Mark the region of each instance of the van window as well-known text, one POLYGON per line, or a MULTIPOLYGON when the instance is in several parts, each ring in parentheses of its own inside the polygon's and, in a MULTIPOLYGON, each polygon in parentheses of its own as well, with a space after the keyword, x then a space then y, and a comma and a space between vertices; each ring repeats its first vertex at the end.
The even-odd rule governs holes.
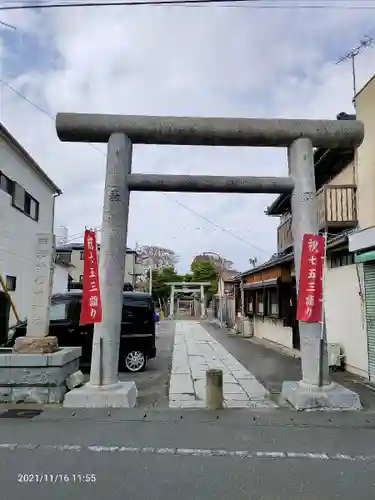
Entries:
POLYGON ((69 303, 67 302, 59 302, 57 303, 52 303, 51 308, 50 306, 49 319, 51 321, 58 321, 67 320, 68 318, 69 303))
POLYGON ((152 322, 154 318, 154 312, 151 301, 141 300, 131 300, 127 299, 124 300, 122 317, 125 322, 141 323, 152 322))

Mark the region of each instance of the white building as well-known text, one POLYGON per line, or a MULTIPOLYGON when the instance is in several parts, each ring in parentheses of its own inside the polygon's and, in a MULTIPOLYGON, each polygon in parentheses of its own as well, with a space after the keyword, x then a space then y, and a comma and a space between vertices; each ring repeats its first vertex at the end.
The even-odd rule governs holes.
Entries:
MULTIPOLYGON (((31 298, 30 289, 32 285, 35 266, 35 239, 37 233, 53 233, 55 197, 61 194, 60 190, 4 126, 0 124, 0 273, 4 280, 21 319, 28 315, 31 298)), ((15 316, 11 311, 10 324, 15 323, 15 316)), ((0 285, 0 293, 3 291, 0 285)), ((0 310, 0 319, 2 315, 0 310)))
MULTIPOLYGON (((84 263, 84 247, 83 243, 75 242, 77 243, 67 243, 56 247, 56 252, 59 262, 63 262, 71 265, 70 273, 71 279, 71 285, 75 288, 79 287, 82 282, 84 263)), ((137 251, 127 248, 125 256, 125 272, 124 283, 133 285, 132 286, 135 290, 136 280, 137 276, 143 273, 143 268, 137 261, 137 251)), ((100 254, 100 245, 98 245, 98 257, 100 254)), ((66 241, 70 241, 68 237, 66 241)))
POLYGON ((68 263, 62 262, 58 260, 54 263, 53 285, 52 290, 52 294, 63 293, 68 292, 69 288, 69 277, 71 270, 74 266, 68 263))

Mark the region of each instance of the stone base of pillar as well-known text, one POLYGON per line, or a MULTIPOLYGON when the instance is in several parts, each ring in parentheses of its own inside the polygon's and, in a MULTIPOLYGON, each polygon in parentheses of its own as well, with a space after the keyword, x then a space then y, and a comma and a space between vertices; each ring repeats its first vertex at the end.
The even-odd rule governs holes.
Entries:
POLYGON ((95 386, 88 383, 81 387, 76 388, 66 394, 63 405, 64 407, 73 408, 134 408, 136 405, 138 395, 138 391, 134 381, 128 382, 119 382, 113 385, 107 386, 95 386))
POLYGON ((338 384, 334 383, 321 387, 309 385, 302 382, 287 381, 282 384, 281 396, 286 400, 297 410, 362 410, 362 405, 358 394, 338 384))
POLYGON ((12 348, 1 348, 0 357, 0 403, 15 403, 62 404, 67 388, 66 383, 69 378, 79 370, 79 359, 81 355, 81 347, 67 347, 60 348, 57 352, 46 354, 37 353, 30 354, 12 352, 12 348))
POLYGON ((46 337, 30 337, 26 336, 24 337, 20 337, 15 340, 15 343, 13 348, 13 352, 21 354, 48 354, 56 352, 59 350, 57 337, 48 336, 46 337))

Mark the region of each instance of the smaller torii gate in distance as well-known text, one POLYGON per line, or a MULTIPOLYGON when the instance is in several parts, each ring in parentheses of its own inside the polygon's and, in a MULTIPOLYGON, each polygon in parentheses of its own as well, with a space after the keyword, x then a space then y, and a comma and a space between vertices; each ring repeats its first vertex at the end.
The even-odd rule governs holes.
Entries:
POLYGON ((170 307, 169 316, 173 318, 174 310, 175 294, 179 292, 191 293, 196 292, 200 292, 201 316, 201 318, 204 318, 206 314, 205 307, 205 297, 204 288, 210 286, 211 286, 211 282, 169 282, 165 284, 171 287, 170 300, 170 307))

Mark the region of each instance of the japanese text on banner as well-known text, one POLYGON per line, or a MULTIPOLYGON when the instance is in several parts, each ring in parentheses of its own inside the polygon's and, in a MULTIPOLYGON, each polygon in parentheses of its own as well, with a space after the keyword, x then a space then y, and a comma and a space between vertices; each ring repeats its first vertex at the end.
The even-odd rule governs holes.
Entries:
POLYGON ((84 240, 84 257, 83 284, 82 301, 80 319, 80 325, 90 324, 94 323, 101 322, 102 318, 102 310, 99 284, 98 265, 97 253, 96 234, 92 231, 86 230, 84 240))
POLYGON ((323 285, 323 268, 325 247, 324 236, 309 234, 305 234, 303 238, 300 268, 299 288, 298 292, 297 313, 296 318, 301 321, 315 323, 321 321, 322 317, 323 285))

